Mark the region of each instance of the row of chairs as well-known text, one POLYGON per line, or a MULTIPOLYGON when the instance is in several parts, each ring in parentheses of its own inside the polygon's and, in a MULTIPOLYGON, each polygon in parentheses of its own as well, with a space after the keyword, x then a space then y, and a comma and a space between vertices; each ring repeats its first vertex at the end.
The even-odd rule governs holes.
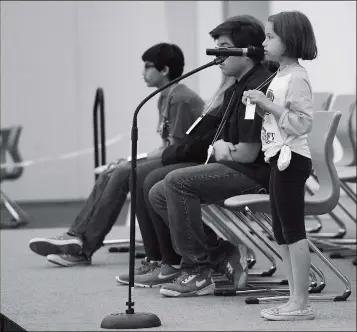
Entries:
MULTIPOLYGON (((337 95, 334 99, 331 93, 318 93, 315 99, 315 103, 319 103, 323 110, 339 110, 342 114, 339 124, 336 131, 336 136, 343 150, 342 158, 335 162, 336 169, 340 185, 341 191, 354 205, 357 203, 355 191, 350 187, 356 184, 356 95, 337 95)), ((330 211, 328 214, 331 220, 335 222, 337 231, 333 233, 327 233, 321 232, 322 226, 321 220, 315 217, 317 221, 317 227, 308 230, 314 242, 321 250, 332 252, 330 256, 332 258, 356 257, 356 238, 348 239, 344 238, 347 232, 347 228, 344 220, 347 216, 355 227, 356 221, 356 216, 352 214, 345 204, 349 201, 344 199, 338 201, 337 205, 342 214, 338 215, 335 211, 330 211)), ((307 186, 307 191, 312 195, 313 191, 311 187, 307 186)), ((316 174, 313 174, 311 178, 318 182, 316 174)), ((356 259, 353 260, 354 264, 356 264, 356 259)))
MULTIPOLYGON (((216 287, 215 295, 257 294, 268 293, 273 296, 256 297, 252 296, 245 299, 246 304, 249 304, 283 301, 288 298, 287 280, 269 280, 276 270, 276 258, 281 260, 276 244, 273 239, 269 239, 267 235, 273 236, 271 226, 269 196, 264 194, 255 195, 243 195, 230 198, 225 201, 223 206, 211 205, 203 207, 203 217, 205 222, 225 238, 235 243, 243 242, 250 247, 249 252, 254 252, 253 248, 260 251, 271 263, 270 269, 259 274, 259 280, 255 280, 256 274, 249 274, 247 290, 235 291, 221 275, 215 276, 216 287)), ((313 167, 316 175, 319 180, 319 187, 313 196, 306 196, 305 215, 321 215, 331 212, 336 206, 340 197, 340 181, 333 161, 332 150, 333 142, 342 113, 338 111, 317 111, 315 115, 314 127, 309 135, 309 144, 312 156, 313 167)), ((313 239, 308 235, 308 241, 311 249, 321 261, 323 261, 336 277, 342 282, 344 286, 340 293, 332 295, 319 295, 326 285, 326 280, 321 270, 316 265, 311 264, 309 293, 311 301, 346 301, 351 293, 351 286, 349 281, 322 253, 314 243, 313 239)))
MULTIPOLYGON (((318 184, 317 192, 307 185, 306 209, 305 213, 307 217, 311 216, 318 221, 318 226, 308 230, 308 238, 311 249, 342 283, 344 287, 339 294, 329 295, 314 295, 321 292, 326 286, 326 279, 322 271, 315 265, 311 263, 310 282, 311 301, 345 301, 351 295, 351 286, 349 281, 331 262, 321 251, 337 247, 333 242, 337 235, 333 233, 319 233, 322 228, 323 221, 318 217, 326 214, 339 223, 340 239, 355 245, 355 239, 350 240, 342 239, 346 232, 346 227, 343 221, 333 210, 338 206, 345 209, 354 222, 355 218, 349 213, 340 200, 341 184, 347 177, 342 177, 341 170, 345 167, 355 167, 355 128, 352 123, 356 110, 356 102, 355 95, 344 95, 336 96, 333 102, 333 94, 318 93, 315 99, 315 107, 322 110, 316 112, 313 130, 309 135, 309 143, 312 154, 314 173, 312 177, 318 184), (343 157, 335 164, 333 145, 336 138, 340 141, 343 151, 343 157), (324 242, 326 247, 321 248, 324 242)), ((247 290, 234 291, 232 284, 222 275, 216 274, 214 277, 216 286, 215 295, 267 294, 275 296, 257 297, 250 297, 246 299, 246 304, 281 301, 287 299, 289 293, 287 280, 271 278, 277 270, 276 259, 281 260, 272 232, 269 205, 269 197, 265 195, 243 195, 226 200, 224 206, 216 205, 207 205, 202 207, 202 215, 205 222, 224 238, 235 244, 243 242, 247 245, 249 254, 247 261, 250 270, 247 290), (251 270, 256 263, 256 251, 260 251, 269 262, 269 267, 262 271, 251 270)), ((106 240, 103 245, 121 245, 120 250, 112 250, 117 248, 109 248, 113 251, 127 251, 128 239, 106 240)), ((339 249, 349 250, 355 254, 355 248, 337 245, 339 249)), ((142 243, 137 239, 136 250, 142 249, 142 243)))
MULTIPOLYGON (((22 163, 22 158, 19 149, 19 142, 22 131, 22 126, 14 126, 7 128, 0 129, 0 160, 1 164, 6 164, 7 159, 7 155, 11 155, 11 163, 22 163)), ((1 215, 0 228, 14 228, 28 224, 29 219, 27 215, 19 205, 13 200, 8 197, 1 188, 0 191, 1 197, 1 201, 11 216, 11 220, 7 220, 1 215)), ((0 173, 0 182, 7 181, 13 181, 19 179, 22 175, 25 168, 21 165, 17 165, 13 167, 6 167, 1 166, 0 173)))
MULTIPOLYGON (((310 282, 311 301, 345 301, 351 295, 351 286, 349 281, 327 258, 321 251, 332 251, 335 256, 338 248, 340 257, 356 255, 356 239, 343 239, 346 232, 346 227, 342 220, 333 210, 337 205, 355 222, 355 218, 347 210, 339 198, 341 190, 356 203, 356 193, 347 185, 351 182, 356 182, 356 144, 353 120, 356 110, 355 96, 337 96, 332 104, 333 97, 328 94, 322 104, 324 110, 316 112, 313 129, 309 136, 309 144, 311 149, 314 172, 313 177, 318 183, 318 188, 316 192, 307 185, 307 192, 311 194, 306 197, 306 214, 316 217, 327 214, 335 221, 339 228, 338 232, 330 234, 320 232, 323 224, 322 220, 317 218, 317 227, 309 230, 308 238, 311 249, 342 283, 344 287, 338 294, 330 295, 315 295, 322 292, 326 285, 326 279, 322 271, 315 265, 311 263, 310 282), (334 163, 333 158, 333 141, 336 136, 343 147, 343 156, 338 162, 334 163)), ((234 243, 244 242, 249 247, 249 255, 248 262, 250 270, 247 290, 235 291, 229 282, 220 274, 215 275, 216 295, 266 294, 274 296, 256 297, 250 297, 245 300, 247 304, 287 300, 288 295, 287 280, 276 279, 272 278, 277 269, 276 259, 281 259, 274 241, 269 214, 269 197, 265 195, 245 195, 231 198, 225 201, 224 206, 210 205, 202 207, 204 221, 222 236, 234 243), (251 270, 256 263, 256 251, 260 251, 270 264, 268 268, 262 271, 251 270)), ((10 153, 14 162, 23 161, 17 148, 22 127, 14 127, 1 131, 1 164, 6 161, 5 154, 10 153)), ((2 227, 16 227, 29 221, 26 214, 15 202, 11 200, 1 190, 1 197, 6 207, 13 217, 12 221, 5 223, 2 219, 2 227)), ((14 180, 20 177, 23 171, 23 167, 15 167, 11 170, 1 167, 1 180, 14 180)), ((129 240, 110 240, 103 244, 128 244, 129 240)), ((137 248, 142 247, 142 243, 137 241, 137 248)))
MULTIPOLYGON (((337 129, 335 138, 339 141, 342 147, 343 151, 342 159, 337 162, 336 165, 341 167, 355 165, 356 159, 356 149, 355 140, 356 132, 352 122, 356 111, 356 99, 355 95, 348 94, 338 95, 334 97, 332 93, 324 92, 315 92, 313 98, 314 102, 313 106, 315 110, 327 110, 331 109, 341 111, 342 115, 341 120, 337 129)), ((323 225, 321 219, 317 216, 313 216, 312 219, 316 220, 317 225, 314 227, 307 230, 317 238, 325 239, 334 238, 342 238, 346 233, 346 227, 344 222, 337 214, 332 211, 328 213, 336 223, 338 227, 337 233, 325 233, 321 232, 323 225)), ((128 252, 129 239, 115 239, 113 240, 105 240, 103 245, 108 246, 115 246, 108 248, 110 252, 128 252)), ((139 240, 137 240, 136 245, 137 253, 137 257, 142 257, 146 254, 142 252, 143 243, 139 240)), ((338 201, 338 205, 350 218, 355 219, 344 205, 338 201)), ((126 224, 129 227, 130 219, 130 208, 127 213, 126 224)), ((311 187, 307 186, 307 192, 313 195, 314 191, 311 187)), ((317 179, 316 177, 311 179, 315 185, 317 179)))
MULTIPOLYGON (((288 295, 287 280, 268 280, 276 271, 276 258, 281 259, 275 243, 272 239, 271 221, 269 217, 269 196, 261 195, 246 195, 233 197, 225 201, 224 206, 212 205, 202 207, 204 221, 218 232, 223 237, 234 243, 244 242, 248 245, 250 254, 250 268, 255 264, 254 249, 259 250, 271 263, 268 270, 260 272, 250 273, 248 289, 236 292, 222 275, 215 275, 216 289, 215 294, 220 295, 269 293, 276 296, 256 297, 250 297, 245 300, 247 304, 286 300, 288 295)), ((311 196, 306 198, 306 215, 322 215, 331 212, 339 202, 341 182, 336 166, 333 161, 333 140, 338 130, 338 124, 342 115, 341 111, 316 111, 313 129, 309 136, 309 142, 315 175, 319 182, 319 189, 311 196)), ((309 235, 309 243, 313 252, 325 263, 339 280, 343 283, 344 287, 339 294, 332 295, 315 295, 323 290, 327 284, 323 272, 316 266, 311 263, 311 281, 309 289, 312 301, 328 300, 335 301, 344 301, 351 295, 351 286, 348 279, 325 257, 314 243, 313 236, 309 235)), ((9 136, 9 141, 18 142, 19 135, 9 136)), ((22 161, 15 152, 12 156, 17 161, 22 161)))

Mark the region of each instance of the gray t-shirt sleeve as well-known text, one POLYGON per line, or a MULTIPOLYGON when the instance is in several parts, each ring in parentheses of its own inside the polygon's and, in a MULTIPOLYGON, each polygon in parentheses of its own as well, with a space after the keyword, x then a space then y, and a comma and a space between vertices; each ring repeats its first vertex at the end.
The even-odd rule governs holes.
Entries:
POLYGON ((163 120, 162 110, 161 112, 163 102, 163 98, 164 97, 160 96, 157 103, 158 113, 158 121, 156 130, 159 134, 160 130, 161 124, 163 120))
POLYGON ((202 109, 200 106, 193 104, 188 101, 181 101, 171 104, 169 110, 168 109, 170 125, 169 136, 177 140, 182 140, 185 136, 187 130, 198 117, 201 113, 202 109))

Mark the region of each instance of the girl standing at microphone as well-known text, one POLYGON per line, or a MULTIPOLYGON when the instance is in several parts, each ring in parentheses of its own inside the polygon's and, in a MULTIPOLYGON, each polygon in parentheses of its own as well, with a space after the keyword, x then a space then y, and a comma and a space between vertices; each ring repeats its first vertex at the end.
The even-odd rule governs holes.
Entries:
POLYGON ((247 112, 256 106, 256 111, 263 119, 261 137, 265 160, 271 167, 269 190, 274 235, 280 249, 289 284, 290 296, 288 302, 278 307, 262 310, 261 315, 265 318, 271 320, 299 320, 315 318, 315 310, 310 306, 308 293, 309 287, 309 275, 311 259, 306 234, 304 216, 304 187, 312 169, 311 155, 308 147, 307 134, 311 131, 313 118, 312 99, 312 90, 308 75, 304 67, 299 64, 298 59, 307 60, 314 60, 317 55, 317 48, 313 29, 309 20, 303 13, 296 11, 278 13, 269 17, 265 29, 266 38, 263 44, 267 60, 277 61, 280 66, 265 95, 262 91, 254 90, 246 91, 243 96, 243 101, 247 106, 247 112))

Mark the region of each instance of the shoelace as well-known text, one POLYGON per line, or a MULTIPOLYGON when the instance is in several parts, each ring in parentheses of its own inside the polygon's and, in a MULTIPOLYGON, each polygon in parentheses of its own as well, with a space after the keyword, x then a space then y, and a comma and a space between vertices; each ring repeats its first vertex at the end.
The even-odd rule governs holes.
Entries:
POLYGON ((140 272, 141 271, 149 266, 149 271, 153 271, 161 266, 159 265, 161 264, 157 264, 146 261, 146 259, 142 260, 141 263, 143 265, 141 265, 136 268, 136 272, 140 272))
POLYGON ((182 271, 181 275, 178 276, 174 281, 174 283, 181 283, 188 279, 190 276, 194 275, 198 275, 200 272, 201 268, 193 268, 189 269, 186 269, 182 271))
POLYGON ((182 271, 182 272, 178 277, 174 279, 173 283, 182 283, 182 281, 186 280, 190 274, 189 275, 188 271, 182 271))
POLYGON ((139 272, 145 268, 145 267, 149 265, 149 262, 146 261, 146 259, 144 259, 141 261, 141 265, 135 268, 137 269, 134 269, 138 272, 139 272))
POLYGON ((231 257, 231 255, 228 255, 223 261, 221 265, 219 270, 222 274, 226 275, 228 279, 232 282, 233 280, 233 275, 229 269, 227 268, 227 264, 229 261, 231 257))

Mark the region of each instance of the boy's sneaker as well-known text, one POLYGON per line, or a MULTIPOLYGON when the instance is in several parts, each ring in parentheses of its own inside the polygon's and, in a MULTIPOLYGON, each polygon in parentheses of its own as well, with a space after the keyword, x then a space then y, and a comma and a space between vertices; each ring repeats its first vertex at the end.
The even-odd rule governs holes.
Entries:
POLYGON ((60 236, 51 238, 34 238, 29 242, 29 246, 32 251, 42 256, 47 256, 51 254, 70 254, 75 255, 80 254, 83 246, 83 243, 81 239, 74 236, 71 236, 66 233, 60 236))
POLYGON ((235 246, 233 250, 230 252, 228 254, 221 264, 219 264, 218 270, 223 274, 225 274, 228 279, 236 286, 237 290, 244 289, 247 284, 248 275, 247 254, 247 247, 244 245, 240 245, 237 247, 235 246))
POLYGON ((90 265, 91 263, 91 258, 89 258, 84 255, 77 255, 61 254, 59 255, 55 254, 51 254, 47 256, 47 260, 52 263, 56 264, 60 266, 67 267, 82 265, 90 265))
POLYGON ((157 287, 163 285, 164 283, 168 283, 173 281, 181 274, 181 270, 175 268, 170 265, 166 264, 162 264, 153 270, 145 274, 135 276, 135 280, 134 285, 138 287, 157 287))
POLYGON ((197 269, 183 270, 180 276, 171 283, 167 283, 162 286, 160 290, 160 294, 170 297, 183 297, 198 296, 210 294, 214 293, 215 286, 212 277, 212 272, 210 268, 195 268, 197 269))
MULTIPOLYGON (((148 261, 147 258, 146 258, 141 261, 141 265, 137 266, 134 271, 134 278, 136 281, 136 276, 142 275, 152 271, 157 268, 160 264, 159 262, 155 261, 148 261)), ((120 284, 129 284, 129 275, 128 273, 117 276, 116 277, 116 282, 120 284)))

